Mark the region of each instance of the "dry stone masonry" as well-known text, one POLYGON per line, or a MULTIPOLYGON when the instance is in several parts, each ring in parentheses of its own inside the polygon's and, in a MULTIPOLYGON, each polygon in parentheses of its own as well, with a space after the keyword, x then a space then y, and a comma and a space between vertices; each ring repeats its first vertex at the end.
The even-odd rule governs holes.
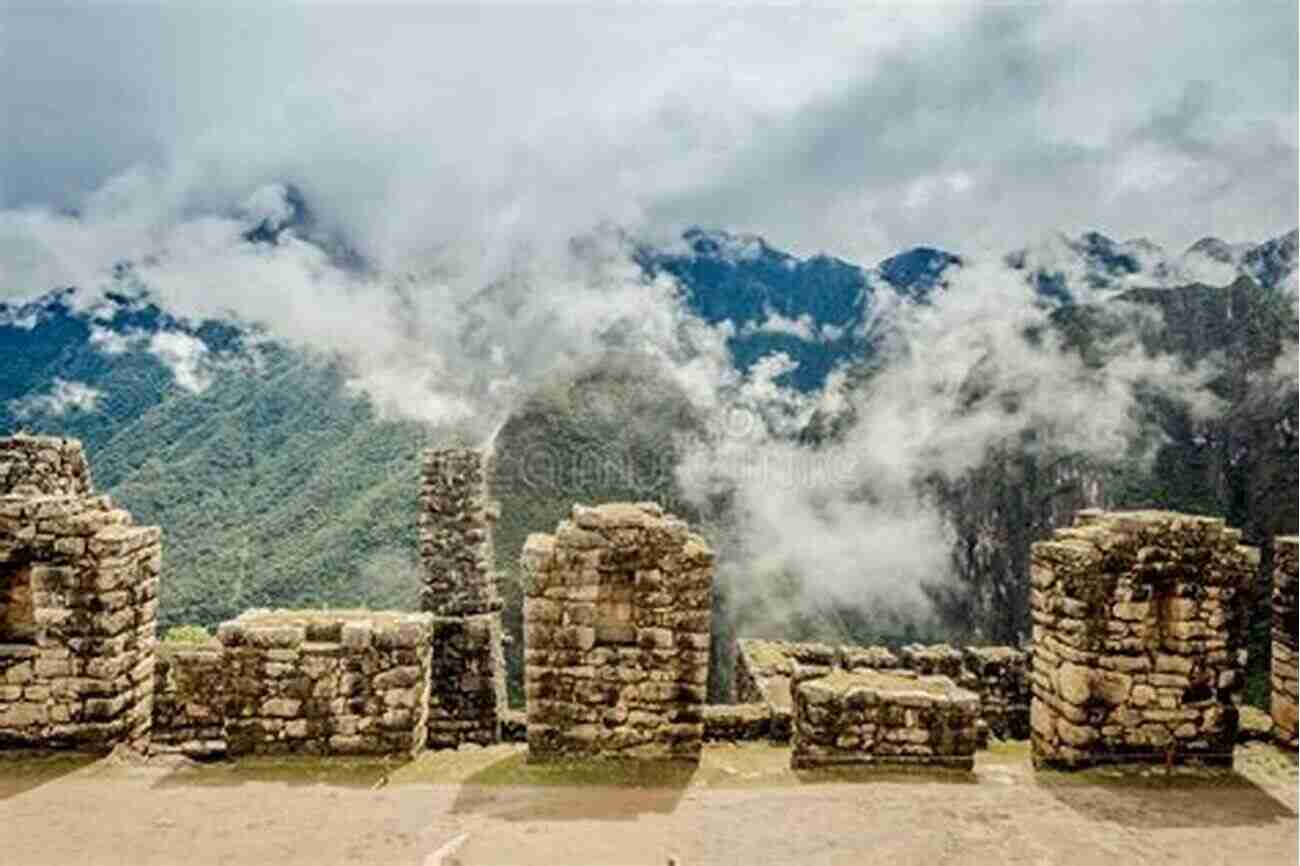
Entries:
POLYGON ((529 579, 524 614, 529 761, 542 761, 581 756, 698 760, 703 735, 710 634, 713 554, 707 544, 681 521, 652 503, 618 503, 589 508, 575 504, 570 520, 562 521, 553 535, 533 534, 526 542, 521 560, 529 579))
POLYGON ((425 583, 421 597, 421 609, 434 615, 432 641, 436 648, 432 662, 428 720, 428 743, 433 748, 454 748, 463 743, 491 744, 499 741, 506 702, 501 602, 494 573, 493 526, 499 513, 487 490, 492 461, 489 452, 466 448, 431 449, 424 456, 420 503, 419 536, 425 583))
POLYGON ((1034 543, 1031 562, 1033 634, 1032 746, 1035 765, 1075 767, 1101 763, 1188 762, 1231 765, 1245 661, 1245 617, 1247 589, 1258 560, 1254 550, 1240 545, 1240 531, 1225 527, 1223 520, 1156 511, 1107 512, 1079 511, 1073 527, 1056 530, 1051 540, 1034 543))
POLYGON ((50 436, 20 435, 0 440, 0 493, 10 496, 30 497, 35 496, 87 496, 93 492, 91 478, 81 443, 77 440, 50 436))
POLYGON ((1029 735, 1029 715, 1028 654, 1012 647, 986 646, 965 647, 959 650, 945 644, 905 646, 896 653, 885 647, 833 646, 825 644, 743 639, 737 642, 736 668, 733 680, 733 700, 740 705, 767 706, 771 717, 770 732, 773 739, 783 741, 791 735, 793 696, 790 683, 796 667, 808 674, 829 672, 837 667, 846 671, 906 671, 925 676, 947 676, 961 688, 975 693, 981 701, 977 732, 980 745, 985 744, 990 733, 1002 739, 1027 739, 1029 735))
POLYGON ((1297 723, 1297 554, 1300 538, 1293 536, 1277 537, 1275 546, 1272 597, 1271 694, 1271 713, 1274 725, 1274 731, 1279 743, 1293 750, 1298 746, 1297 723))
POLYGON ((225 734, 230 755, 293 753, 320 754, 412 754, 425 747, 429 701, 432 619, 428 614, 358 611, 252 611, 222 624, 217 634, 223 648, 225 734))
POLYGON ((225 723, 225 669, 223 649, 219 641, 214 640, 201 644, 159 642, 156 656, 151 751, 157 753, 179 753, 195 759, 224 755, 227 750, 225 723))
POLYGON ((839 667, 826 674, 797 667, 794 676, 794 727, 790 766, 799 769, 852 765, 862 766, 933 765, 972 770, 980 703, 977 694, 958 688, 948 677, 920 675, 904 670, 846 670, 839 667))
POLYGON ((107 496, 95 496, 80 443, 69 438, 20 436, 0 441, 0 747, 65 748, 103 753, 122 743, 146 749, 151 728, 155 629, 161 550, 159 529, 135 526, 128 512, 114 507, 107 496))

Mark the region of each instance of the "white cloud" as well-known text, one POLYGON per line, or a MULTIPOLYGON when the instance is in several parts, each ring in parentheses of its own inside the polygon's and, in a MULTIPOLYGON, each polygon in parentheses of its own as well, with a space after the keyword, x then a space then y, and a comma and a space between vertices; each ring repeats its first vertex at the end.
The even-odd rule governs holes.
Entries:
POLYGON ((66 380, 56 377, 48 394, 33 394, 14 400, 10 404, 16 417, 20 419, 26 419, 38 416, 61 416, 70 411, 91 412, 95 411, 99 399, 103 396, 101 391, 81 382, 66 380))
POLYGON ((202 393, 211 382, 211 375, 206 366, 207 348, 202 341, 182 332, 170 331, 159 331, 151 336, 147 350, 169 368, 177 385, 192 393, 202 393))

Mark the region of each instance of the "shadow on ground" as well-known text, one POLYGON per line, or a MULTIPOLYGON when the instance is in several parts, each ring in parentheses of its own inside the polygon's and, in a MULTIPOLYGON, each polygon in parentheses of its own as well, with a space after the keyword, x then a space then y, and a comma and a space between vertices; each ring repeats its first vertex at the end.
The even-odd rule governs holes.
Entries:
POLYGON ((573 820, 628 821, 648 813, 671 814, 699 771, 698 765, 678 762, 650 762, 599 760, 530 764, 524 752, 515 752, 488 763, 464 780, 451 811, 455 814, 487 814, 506 821, 560 821, 573 820))
POLYGON ((61 754, 33 754, 21 752, 8 753, 0 752, 0 800, 11 798, 85 768, 98 760, 99 756, 69 753, 61 754))
POLYGON ((1090 821, 1111 822, 1135 829, 1265 826, 1296 818, 1296 812, 1246 776, 1234 771, 1206 771, 1197 775, 1165 775, 1163 770, 1152 770, 1146 775, 1135 773, 1104 775, 1091 771, 1077 774, 1039 774, 1036 783, 1039 788, 1090 821))

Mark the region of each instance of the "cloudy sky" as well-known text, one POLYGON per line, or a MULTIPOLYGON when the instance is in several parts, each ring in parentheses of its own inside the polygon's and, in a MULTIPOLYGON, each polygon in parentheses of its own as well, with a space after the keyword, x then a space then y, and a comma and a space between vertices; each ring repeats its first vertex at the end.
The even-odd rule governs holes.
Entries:
MULTIPOLYGON (((777 246, 805 254, 822 250, 867 263, 921 242, 966 251, 1012 249, 1052 231, 1100 230, 1117 238, 1144 236, 1178 249, 1210 233, 1231 241, 1262 240, 1294 227, 1297 207, 1297 12, 1294 2, 999 4, 886 3, 823 7, 670 4, 601 9, 543 5, 217 4, 72 4, 10 0, 0 22, 0 211, 8 212, 12 256, 15 214, 76 209, 87 221, 144 210, 149 227, 233 207, 269 181, 300 185, 327 225, 385 268, 413 267, 456 249, 496 260, 560 242, 603 221, 662 238, 692 223, 761 233, 777 246)), ((47 288, 11 285, 22 273, 10 266, 5 294, 47 288)))

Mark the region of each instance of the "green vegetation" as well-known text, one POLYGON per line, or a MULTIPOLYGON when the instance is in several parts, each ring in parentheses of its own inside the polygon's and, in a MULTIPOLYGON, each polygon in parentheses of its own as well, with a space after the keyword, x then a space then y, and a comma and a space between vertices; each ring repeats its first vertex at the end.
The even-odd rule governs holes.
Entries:
POLYGON ((179 625, 167 629, 162 638, 163 643, 205 644, 212 640, 212 636, 205 627, 194 625, 179 625))

